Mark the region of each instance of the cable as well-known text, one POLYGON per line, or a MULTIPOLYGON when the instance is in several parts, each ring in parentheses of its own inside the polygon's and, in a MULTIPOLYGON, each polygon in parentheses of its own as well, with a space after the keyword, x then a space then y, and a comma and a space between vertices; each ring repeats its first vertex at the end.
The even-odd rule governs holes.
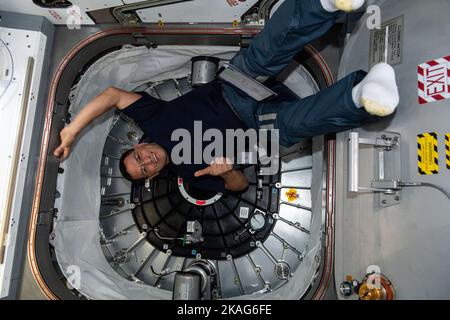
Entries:
POLYGON ((0 96, 0 100, 2 99, 5 93, 6 93, 10 86, 13 80, 14 74, 14 59, 12 54, 9 48, 4 41, 0 38, 0 40, 3 44, 7 50, 10 56, 12 64, 11 71, 11 77, 8 84, 3 92, 0 96))
POLYGON ((174 271, 167 273, 159 273, 155 272, 154 268, 152 267, 154 266, 150 266, 152 273, 160 277, 168 276, 168 275, 179 272, 181 271, 174 271))
POLYGON ((184 240, 184 238, 175 238, 167 237, 163 237, 159 235, 159 229, 154 229, 153 231, 158 238, 162 240, 184 240))
POLYGON ((437 185, 430 183, 413 182, 410 182, 406 183, 400 183, 399 185, 403 187, 420 187, 418 186, 430 187, 436 189, 440 191, 450 200, 450 194, 448 191, 441 187, 437 185))

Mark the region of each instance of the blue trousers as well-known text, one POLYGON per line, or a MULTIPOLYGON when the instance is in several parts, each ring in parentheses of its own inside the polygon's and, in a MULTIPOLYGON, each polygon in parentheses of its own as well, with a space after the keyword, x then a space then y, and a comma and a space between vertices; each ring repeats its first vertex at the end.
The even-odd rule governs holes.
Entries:
MULTIPOLYGON (((305 138, 356 128, 381 118, 369 114, 362 108, 357 108, 353 102, 351 94, 352 88, 360 82, 367 73, 360 71, 351 74, 329 87, 312 96, 300 99, 283 85, 279 84, 272 88, 279 95, 275 98, 261 102, 257 102, 240 90, 230 84, 225 83, 223 89, 225 98, 248 128, 260 129, 273 127, 280 130, 280 145, 290 146, 305 138)), ((341 13, 337 12, 331 13, 324 10, 319 0, 286 0, 275 13, 260 33, 253 40, 248 48, 241 49, 237 55, 232 59, 231 64, 251 76, 277 76, 286 66, 303 48, 307 44, 325 34, 333 25, 341 13)))

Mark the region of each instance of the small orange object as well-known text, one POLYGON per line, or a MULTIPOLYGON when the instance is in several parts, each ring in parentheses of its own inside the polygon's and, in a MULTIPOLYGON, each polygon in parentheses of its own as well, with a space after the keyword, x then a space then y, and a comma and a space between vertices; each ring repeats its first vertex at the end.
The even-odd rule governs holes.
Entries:
POLYGON ((369 274, 364 278, 359 290, 358 294, 360 300, 395 300, 395 290, 393 285, 387 277, 382 274, 369 274), (379 281, 375 281, 376 278, 379 281))

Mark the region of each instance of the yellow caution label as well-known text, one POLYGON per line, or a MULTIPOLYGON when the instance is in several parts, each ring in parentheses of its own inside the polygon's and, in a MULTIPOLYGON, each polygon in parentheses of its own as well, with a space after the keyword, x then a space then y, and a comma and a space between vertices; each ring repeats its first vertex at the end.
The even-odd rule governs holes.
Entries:
POLYGON ((289 189, 285 194, 288 200, 288 202, 293 202, 299 198, 299 197, 298 193, 296 189, 289 189))
POLYGON ((447 169, 450 169, 450 133, 447 133, 445 137, 445 141, 446 157, 446 163, 447 169))
POLYGON ((418 135, 417 141, 418 143, 417 147, 418 149, 418 171, 420 175, 430 175, 439 173, 439 163, 438 146, 438 142, 437 133, 433 132, 431 133, 426 133, 418 135))

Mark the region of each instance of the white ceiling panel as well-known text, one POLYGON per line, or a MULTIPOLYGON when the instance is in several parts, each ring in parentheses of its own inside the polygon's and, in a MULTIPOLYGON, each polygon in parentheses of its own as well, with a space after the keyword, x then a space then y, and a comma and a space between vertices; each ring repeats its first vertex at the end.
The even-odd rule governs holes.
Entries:
POLYGON ((240 21, 241 16, 259 0, 195 0, 191 1, 178 3, 146 9, 138 10, 137 13, 143 22, 157 22, 161 20, 165 22, 203 23, 218 22, 231 22, 235 20, 240 21))
POLYGON ((124 4, 131 4, 141 2, 144 0, 123 0, 124 4))
MULTIPOLYGON (((89 11, 108 8, 124 5, 124 2, 121 0, 70 0, 72 3, 77 5, 84 11, 89 11)), ((140 0, 141 3, 142 0, 140 0)))

